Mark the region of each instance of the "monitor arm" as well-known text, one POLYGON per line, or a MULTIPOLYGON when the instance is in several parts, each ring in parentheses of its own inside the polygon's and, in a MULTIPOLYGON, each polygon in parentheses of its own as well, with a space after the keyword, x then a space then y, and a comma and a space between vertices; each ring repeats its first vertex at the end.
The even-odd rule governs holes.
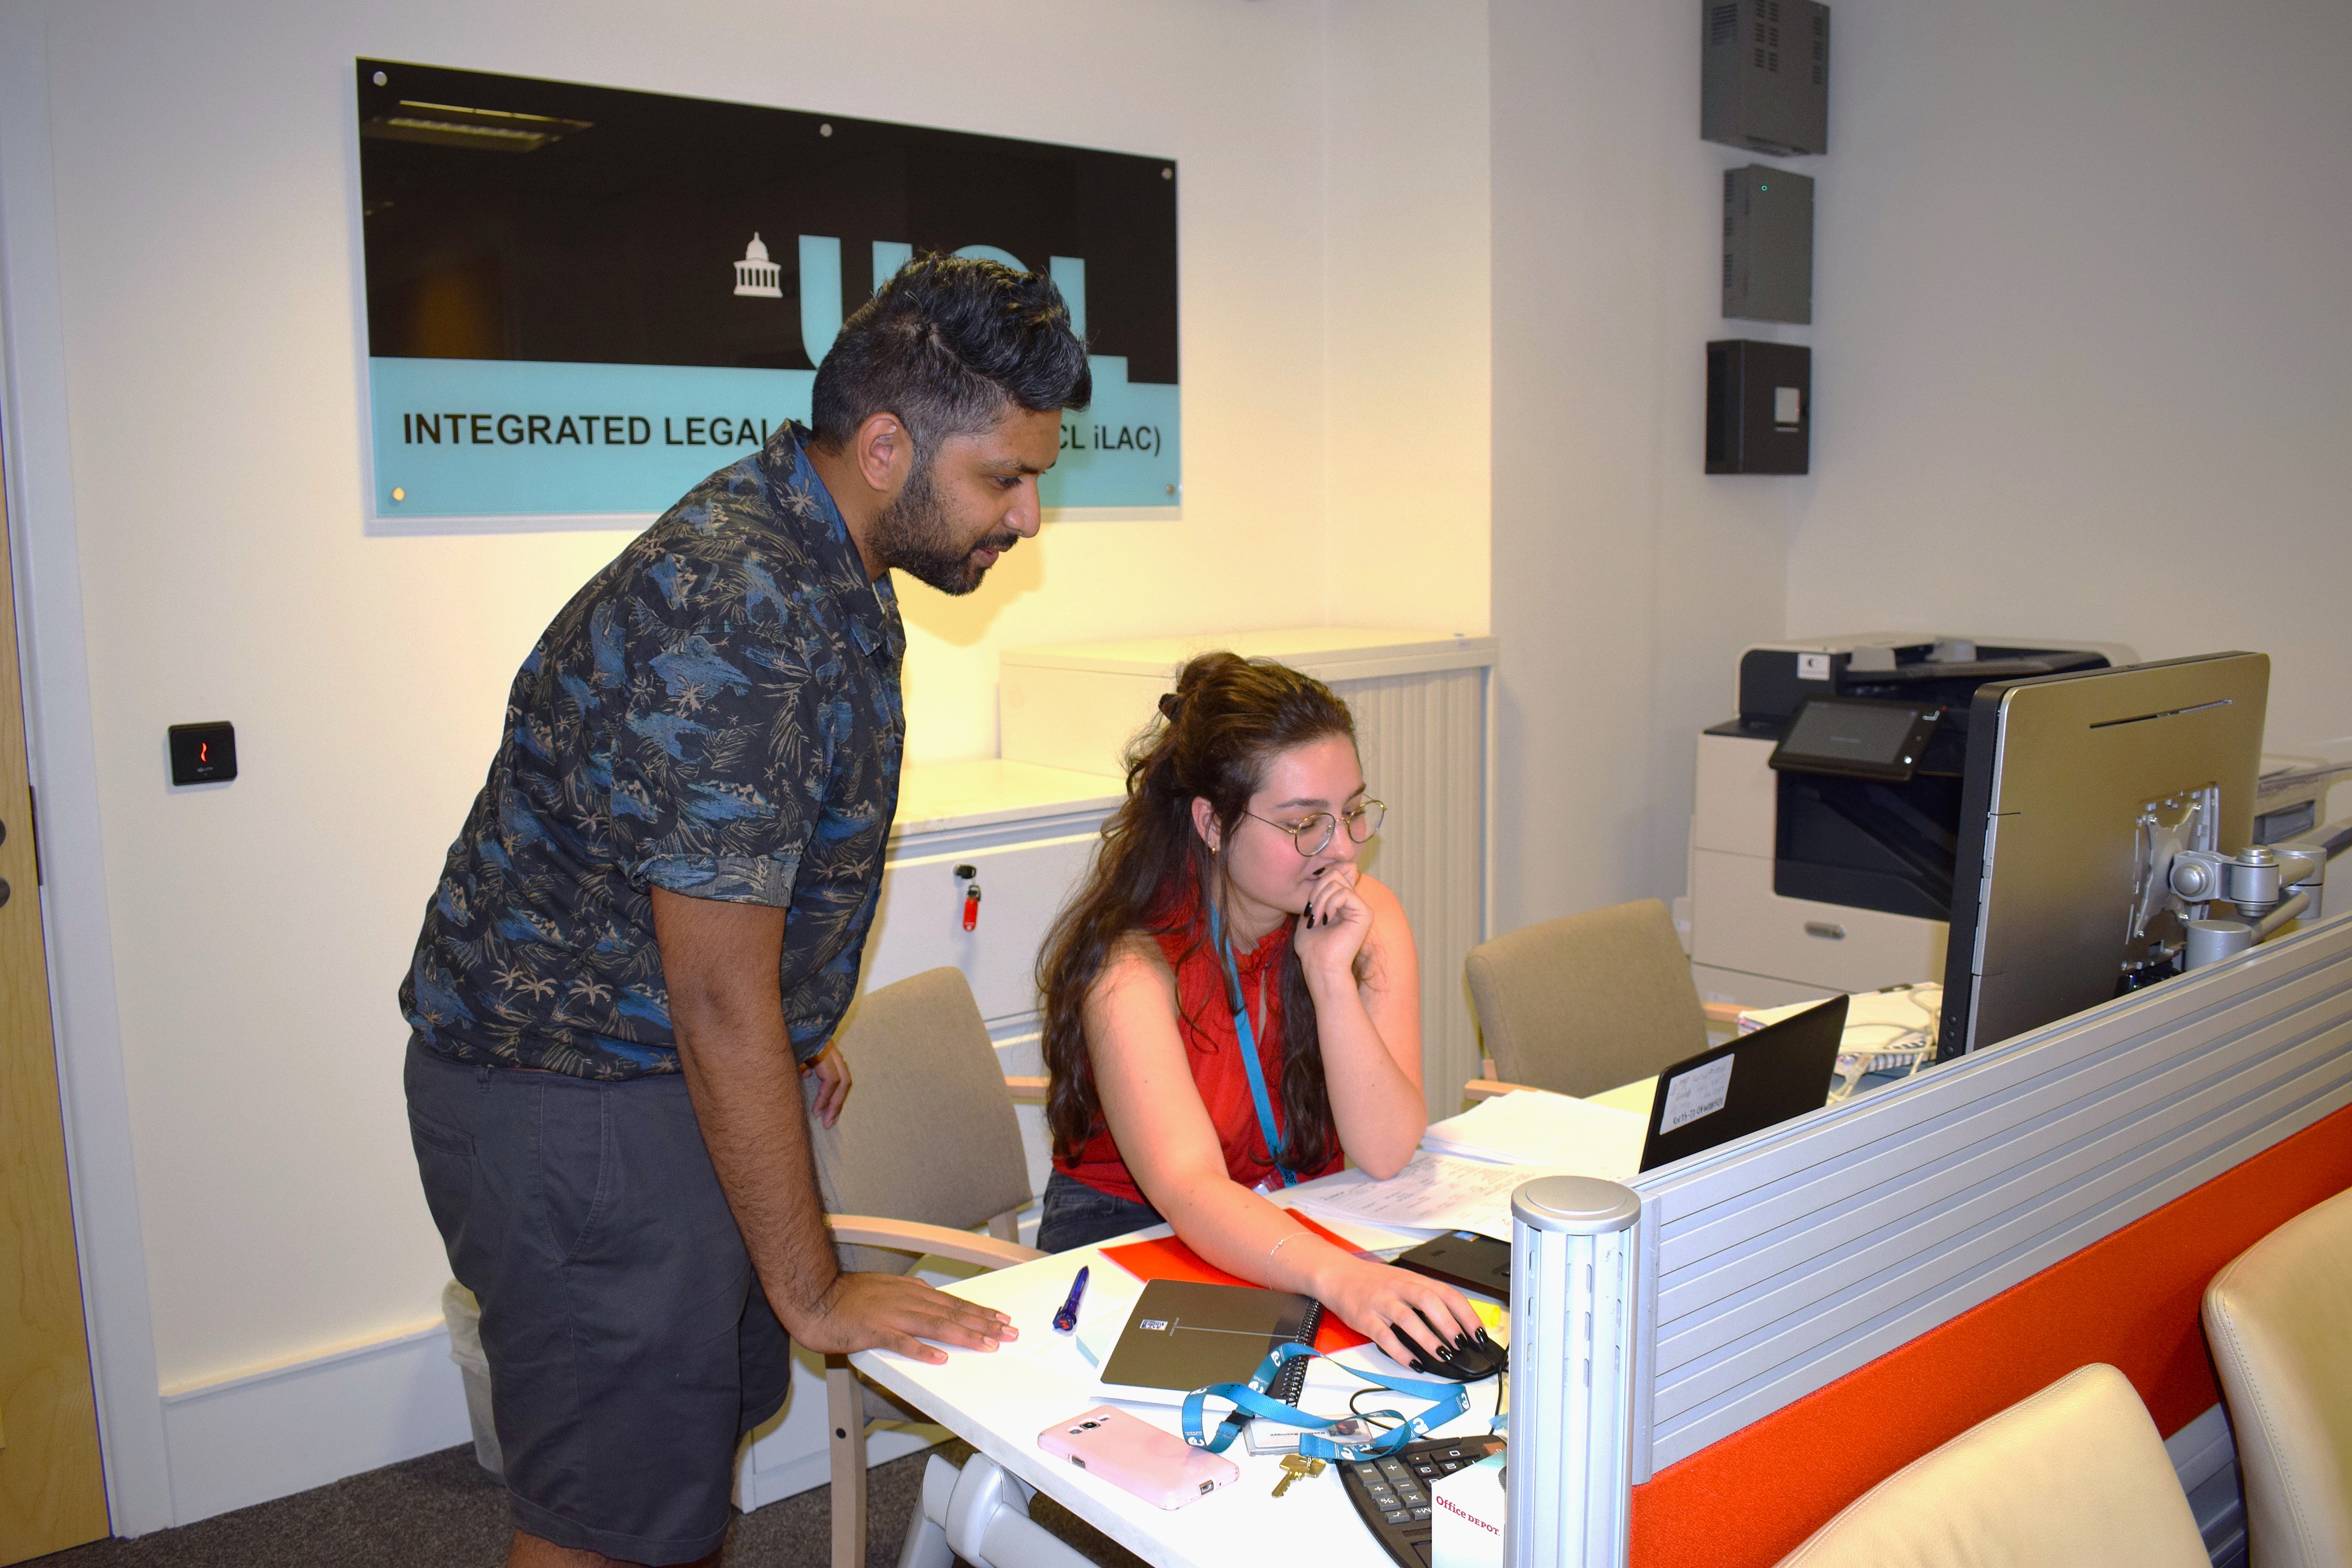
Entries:
POLYGON ((2241 914, 2260 921, 2297 891, 2315 891, 2326 878, 2328 856, 2315 847, 2292 845, 2256 845, 2232 857, 2211 849, 2187 848, 2176 852, 2168 877, 2172 891, 2202 916, 2206 903, 2218 898, 2234 903, 2241 914))
POLYGON ((2163 881, 2183 907, 2188 940, 2183 958, 2184 968, 2192 969, 2225 958, 2271 936, 2300 915, 2317 916, 2329 860, 2352 844, 2352 818, 2347 818, 2287 844, 2253 846, 2232 856, 2210 848, 2184 847, 2174 852, 2163 881), (2234 904, 2241 921, 2207 919, 2210 902, 2218 899, 2234 904))

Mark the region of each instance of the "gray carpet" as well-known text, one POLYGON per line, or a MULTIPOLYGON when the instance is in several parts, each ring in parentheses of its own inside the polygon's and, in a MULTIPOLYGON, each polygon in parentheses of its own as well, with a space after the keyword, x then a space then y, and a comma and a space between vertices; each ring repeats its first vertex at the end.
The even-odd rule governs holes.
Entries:
MULTIPOLYGON (((453 1447, 296 1495, 133 1540, 108 1540, 36 1560, 26 1568, 493 1568, 503 1563, 510 1534, 502 1486, 475 1463, 471 1446, 453 1447)), ((827 1568, 829 1549, 830 1489, 821 1487, 735 1519, 723 1559, 730 1568, 827 1568)), ((893 1568, 919 1490, 928 1454, 915 1454, 869 1471, 869 1568, 893 1568)), ((1121 1568, 1140 1561, 1040 1496, 1032 1516, 1097 1563, 1121 1568)), ((933 1450, 960 1464, 971 1452, 960 1443, 933 1450)))

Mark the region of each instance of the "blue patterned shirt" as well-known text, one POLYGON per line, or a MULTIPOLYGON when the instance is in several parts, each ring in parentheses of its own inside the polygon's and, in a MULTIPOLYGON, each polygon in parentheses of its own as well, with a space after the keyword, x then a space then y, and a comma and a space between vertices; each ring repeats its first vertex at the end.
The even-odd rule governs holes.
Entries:
POLYGON ((836 507, 804 456, 805 428, 787 424, 759 452, 700 483, 577 594, 544 633, 515 678, 490 773, 448 856, 399 1000, 425 1047, 448 1058, 614 1080, 679 1070, 649 889, 788 910, 779 979, 792 1046, 803 1061, 822 1051, 850 1001, 877 898, 905 734, 899 679, 906 638, 888 578, 870 583, 836 507))

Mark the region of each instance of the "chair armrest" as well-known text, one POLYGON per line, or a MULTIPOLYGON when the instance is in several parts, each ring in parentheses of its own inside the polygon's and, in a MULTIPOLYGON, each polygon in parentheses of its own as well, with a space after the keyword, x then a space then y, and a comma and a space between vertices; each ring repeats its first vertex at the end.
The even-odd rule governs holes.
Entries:
POLYGON ((1736 1003, 1703 1001, 1701 1005, 1703 1014, 1708 1024, 1736 1027, 1747 1005, 1736 1003))
POLYGON ((1019 1077, 1007 1075, 1004 1081, 1014 1104, 1043 1106, 1047 1103, 1048 1079, 1045 1077, 1019 1077))
POLYGON ((992 1269, 1029 1261, 1048 1256, 1038 1249, 942 1226, 867 1215, 828 1215, 824 1217, 835 1241, 919 1254, 929 1254, 992 1269))
POLYGON ((1533 1089, 1534 1086, 1491 1079, 1480 1078, 1467 1080, 1465 1085, 1465 1099, 1477 1100, 1517 1091, 1533 1089))

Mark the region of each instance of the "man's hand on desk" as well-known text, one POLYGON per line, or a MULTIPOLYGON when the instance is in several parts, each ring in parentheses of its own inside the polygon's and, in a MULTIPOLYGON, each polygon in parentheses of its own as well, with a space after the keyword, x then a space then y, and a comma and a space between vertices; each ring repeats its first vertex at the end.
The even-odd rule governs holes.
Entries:
POLYGON ((778 1311, 793 1338, 812 1351, 833 1354, 883 1348, 929 1363, 945 1363, 945 1352, 921 1341, 931 1340, 967 1348, 992 1351, 1019 1335, 1004 1314, 949 1295, 914 1279, 887 1273, 843 1272, 806 1314, 778 1311))

